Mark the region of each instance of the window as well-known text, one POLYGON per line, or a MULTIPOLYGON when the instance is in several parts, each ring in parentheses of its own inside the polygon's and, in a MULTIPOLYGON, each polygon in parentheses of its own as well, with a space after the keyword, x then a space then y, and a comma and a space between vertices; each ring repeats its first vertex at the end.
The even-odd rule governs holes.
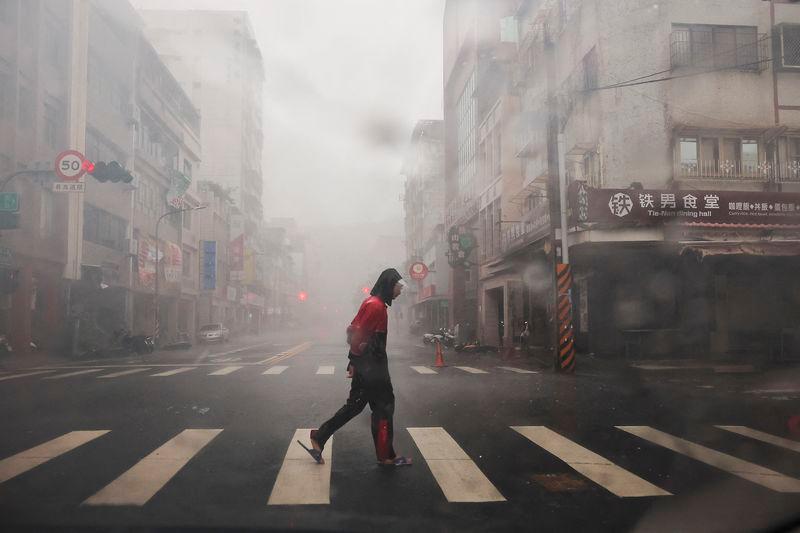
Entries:
POLYGON ((190 178, 192 177, 192 166, 191 162, 184 158, 183 161, 183 174, 190 178))
POLYGON ((121 251, 125 251, 127 222, 123 219, 104 210, 98 208, 87 203, 84 207, 84 240, 116 250, 121 251))
POLYGON ((45 103, 44 116, 44 122, 43 135, 45 143, 52 148, 58 148, 61 143, 60 135, 62 127, 61 112, 57 105, 50 103, 45 103))
POLYGON ((501 134, 499 128, 495 128, 494 151, 494 176, 499 176, 502 172, 502 157, 501 134))
POLYGON ((584 75, 584 90, 588 90, 596 88, 598 85, 598 67, 596 50, 594 47, 582 58, 582 64, 584 75))
POLYGON ((183 252, 182 265, 183 277, 192 277, 192 263, 193 265, 192 256, 192 252, 184 247, 183 252))
POLYGON ((760 70, 759 53, 759 46, 765 39, 758 36, 756 26, 723 26, 701 25, 673 25, 673 31, 671 41, 671 62, 673 68, 687 66, 706 68, 737 68, 747 70, 760 70))
POLYGON ((698 163, 698 143, 696 138, 681 138, 679 142, 680 146, 680 158, 681 168, 685 171, 693 171, 697 169, 698 163))
POLYGON ((31 128, 33 121, 34 107, 33 96, 28 88, 20 85, 19 90, 18 103, 19 101, 18 110, 18 126, 22 129, 31 128))
POLYGON ((183 213, 183 225, 184 229, 189 230, 191 230, 192 222, 192 213, 191 211, 187 211, 183 213))
POLYGON ((11 101, 11 77, 6 73, 0 72, 0 119, 6 118, 10 116, 12 108, 11 101))
POLYGON ((741 141, 741 146, 740 150, 742 169, 745 171, 752 172, 756 171, 759 163, 758 142, 754 140, 745 140, 747 139, 741 141))
POLYGON ((789 160, 795 162, 800 163, 800 137, 793 138, 789 138, 789 160))
POLYGON ((40 235, 43 237, 48 237, 52 235, 54 230, 53 225, 53 195, 52 191, 42 190, 40 198, 40 235))
POLYGON ((779 28, 778 38, 775 43, 775 48, 776 56, 783 59, 775 65, 794 70, 800 67, 800 25, 782 24, 779 28))

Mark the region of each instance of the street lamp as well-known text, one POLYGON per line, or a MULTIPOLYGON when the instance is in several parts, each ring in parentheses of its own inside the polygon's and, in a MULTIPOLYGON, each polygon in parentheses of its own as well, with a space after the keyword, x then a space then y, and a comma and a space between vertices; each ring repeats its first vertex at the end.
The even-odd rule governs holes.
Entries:
POLYGON ((154 342, 158 344, 159 330, 159 314, 160 310, 159 301, 159 283, 160 279, 159 264, 159 229, 161 221, 165 218, 169 216, 184 212, 205 209, 208 205, 198 205, 200 206, 187 207, 166 212, 158 218, 156 223, 155 234, 156 247, 155 252, 155 261, 156 265, 154 293, 154 301, 155 305, 154 316, 154 327, 153 332, 154 342))

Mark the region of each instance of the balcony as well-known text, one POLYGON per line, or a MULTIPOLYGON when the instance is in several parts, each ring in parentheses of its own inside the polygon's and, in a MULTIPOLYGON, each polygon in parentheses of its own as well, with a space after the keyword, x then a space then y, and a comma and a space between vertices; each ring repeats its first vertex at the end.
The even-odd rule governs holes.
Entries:
POLYGON ((511 224, 503 229, 501 236, 500 252, 503 253, 514 247, 523 243, 532 238, 541 236, 545 230, 549 231, 550 221, 550 209, 548 201, 543 201, 525 214, 520 222, 511 224))
POLYGON ((765 161, 756 164, 739 160, 701 160, 681 162, 675 170, 675 179, 694 180, 744 181, 761 182, 800 183, 800 160, 796 159, 789 162, 784 162, 777 166, 765 161))

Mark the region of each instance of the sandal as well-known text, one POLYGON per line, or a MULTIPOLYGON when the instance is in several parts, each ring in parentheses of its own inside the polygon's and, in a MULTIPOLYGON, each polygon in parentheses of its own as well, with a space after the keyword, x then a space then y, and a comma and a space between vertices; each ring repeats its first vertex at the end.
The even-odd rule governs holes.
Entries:
POLYGON ((313 448, 309 448, 303 444, 300 440, 297 440, 297 443, 307 451, 318 464, 324 464, 324 460, 321 452, 313 448))
POLYGON ((413 458, 401 456, 397 456, 390 462, 381 462, 383 461, 378 462, 378 465, 383 466, 410 466, 413 464, 412 459, 413 458))

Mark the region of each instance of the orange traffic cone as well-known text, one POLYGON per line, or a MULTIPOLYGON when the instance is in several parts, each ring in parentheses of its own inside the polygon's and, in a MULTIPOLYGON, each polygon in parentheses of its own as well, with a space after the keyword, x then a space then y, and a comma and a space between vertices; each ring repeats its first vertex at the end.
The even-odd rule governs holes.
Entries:
POLYGON ((435 367, 440 368, 445 366, 441 344, 439 341, 436 341, 436 354, 435 367))

